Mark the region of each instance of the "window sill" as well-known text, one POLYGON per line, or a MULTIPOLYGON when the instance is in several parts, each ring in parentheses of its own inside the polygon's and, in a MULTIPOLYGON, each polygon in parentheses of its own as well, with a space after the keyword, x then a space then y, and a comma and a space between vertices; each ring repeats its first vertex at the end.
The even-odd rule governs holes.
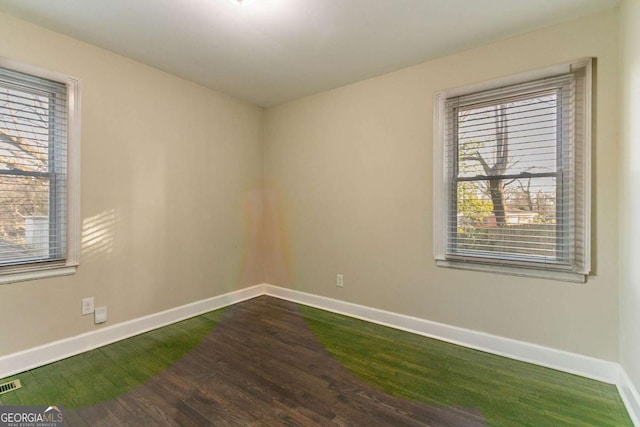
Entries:
POLYGON ((75 266, 60 266, 56 267, 20 272, 13 272, 4 274, 0 274, 0 285, 33 280, 56 277, 72 275, 76 273, 77 267, 75 266))
POLYGON ((437 266, 440 267, 483 272, 524 277, 541 278, 545 279, 569 282, 578 283, 586 283, 587 279, 587 275, 580 273, 565 271, 535 269, 511 266, 482 264, 451 260, 436 260, 437 266))

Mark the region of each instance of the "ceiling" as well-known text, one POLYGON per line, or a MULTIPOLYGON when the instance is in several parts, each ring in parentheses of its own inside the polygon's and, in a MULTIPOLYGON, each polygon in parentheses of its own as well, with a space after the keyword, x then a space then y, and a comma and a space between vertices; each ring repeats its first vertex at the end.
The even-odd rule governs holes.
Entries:
POLYGON ((254 0, 251 4, 240 6, 228 0, 0 0, 0 10, 203 85, 263 106, 270 106, 409 66, 475 46, 616 6, 619 0, 254 0))

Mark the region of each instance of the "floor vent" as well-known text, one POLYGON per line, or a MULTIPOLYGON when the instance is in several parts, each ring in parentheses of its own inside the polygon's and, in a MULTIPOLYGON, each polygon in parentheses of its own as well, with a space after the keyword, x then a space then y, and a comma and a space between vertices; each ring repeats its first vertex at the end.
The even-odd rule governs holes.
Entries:
POLYGON ((0 384, 0 394, 2 394, 10 392, 17 389, 21 388, 21 384, 19 379, 17 379, 12 381, 0 384))

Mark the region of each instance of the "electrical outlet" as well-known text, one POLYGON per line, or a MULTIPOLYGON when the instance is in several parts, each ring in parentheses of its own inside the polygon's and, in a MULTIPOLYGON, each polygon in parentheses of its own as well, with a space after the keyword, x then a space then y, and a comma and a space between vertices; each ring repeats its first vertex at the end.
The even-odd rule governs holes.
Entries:
POLYGON ((82 315, 86 315, 94 313, 94 297, 92 297, 88 298, 82 299, 82 315))
POLYGON ((337 274, 336 277, 336 286, 339 287, 344 287, 344 279, 343 274, 337 274))

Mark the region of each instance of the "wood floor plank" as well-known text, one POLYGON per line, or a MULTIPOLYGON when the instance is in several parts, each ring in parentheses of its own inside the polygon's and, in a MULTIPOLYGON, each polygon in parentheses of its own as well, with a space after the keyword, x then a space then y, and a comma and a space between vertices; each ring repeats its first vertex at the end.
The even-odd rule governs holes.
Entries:
POLYGON ((439 427, 484 425, 488 414, 491 425, 508 426, 574 425, 579 426, 626 426, 628 417, 614 388, 604 384, 379 326, 264 296, 231 306, 224 312, 213 312, 23 374, 27 387, 2 396, 1 404, 16 402, 52 403, 39 400, 60 399, 70 426, 106 425, 113 426, 244 426, 248 425, 337 426, 428 426, 439 427), (40 391, 32 388, 37 382, 43 387, 40 391))
POLYGON ((431 404, 473 406, 479 407, 491 425, 522 427, 526 426, 567 425, 605 427, 632 426, 615 386, 451 344, 307 307, 300 307, 305 319, 318 338, 334 357, 356 374, 392 394, 431 404))
POLYGON ((64 409, 63 413, 66 425, 71 425, 77 427, 89 427, 89 425, 76 410, 68 410, 64 409))
MULTIPOLYGON (((137 388, 114 400, 76 410, 85 422, 118 425, 235 425, 323 425, 472 426, 484 425, 484 420, 477 410, 435 407, 389 396, 356 377, 331 357, 308 329, 295 304, 266 297, 261 297, 231 307, 210 334, 195 348, 171 367, 137 388)), ((89 369, 81 364, 76 370, 89 369)))

